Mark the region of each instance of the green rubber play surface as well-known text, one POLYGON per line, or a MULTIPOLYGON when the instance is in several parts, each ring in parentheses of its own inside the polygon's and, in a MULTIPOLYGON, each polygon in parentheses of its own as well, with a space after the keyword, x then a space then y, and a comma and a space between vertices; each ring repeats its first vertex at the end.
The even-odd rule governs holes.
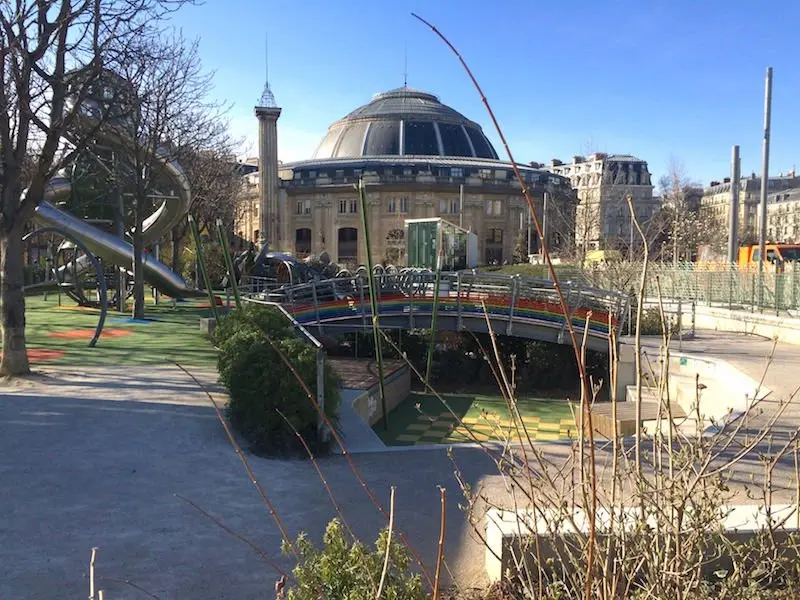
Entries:
POLYGON ((216 367, 217 351, 200 333, 199 318, 213 315, 207 300, 195 300, 177 303, 174 309, 169 299, 157 306, 149 299, 145 321, 133 321, 129 314, 108 310, 102 336, 94 348, 87 347, 99 319, 99 310, 80 307, 62 295, 60 308, 56 295, 49 295, 46 301, 41 295, 26 298, 26 330, 29 359, 32 364, 69 364, 88 366, 170 364, 176 362, 190 366, 216 367))
POLYGON ((518 441, 527 439, 543 441, 566 440, 576 435, 576 426, 568 403, 564 400, 522 398, 518 401, 519 411, 527 433, 517 429, 509 415, 507 404, 500 396, 457 394, 443 394, 442 396, 460 419, 462 424, 435 396, 412 392, 389 416, 389 427, 387 431, 382 420, 374 425, 374 430, 386 444, 391 446, 460 443, 479 441, 518 441))

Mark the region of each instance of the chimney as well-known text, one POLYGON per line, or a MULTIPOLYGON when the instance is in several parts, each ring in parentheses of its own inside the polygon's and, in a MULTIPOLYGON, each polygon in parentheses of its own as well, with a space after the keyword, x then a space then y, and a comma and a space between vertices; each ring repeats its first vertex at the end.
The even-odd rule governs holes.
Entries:
POLYGON ((575 155, 574 157, 573 155, 573 164, 577 164, 582 163, 586 160, 585 159, 583 156, 579 155, 575 155))
POLYGON ((563 162, 561 160, 557 159, 553 158, 555 159, 551 159, 551 167, 562 166, 563 164, 563 162))
POLYGON ((723 183, 727 184, 731 182, 731 178, 730 177, 726 177, 723 179, 723 183))

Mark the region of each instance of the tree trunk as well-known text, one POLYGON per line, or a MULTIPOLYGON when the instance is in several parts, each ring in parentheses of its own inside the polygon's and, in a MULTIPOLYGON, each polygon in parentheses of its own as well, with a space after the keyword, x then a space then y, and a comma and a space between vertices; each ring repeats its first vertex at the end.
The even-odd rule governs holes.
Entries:
POLYGON ((31 372, 27 356, 25 330, 25 299, 23 289, 24 270, 23 257, 22 226, 0 232, 0 318, 2 333, 2 359, 0 363, 0 375, 23 375, 31 372))
POLYGON ((135 221, 135 229, 133 237, 134 255, 133 265, 134 271, 133 294, 134 304, 133 319, 145 319, 145 294, 144 290, 143 253, 143 214, 144 202, 139 199, 136 200, 135 221))
POLYGON ((174 272, 182 275, 180 267, 180 237, 177 226, 172 229, 170 234, 171 250, 171 267, 174 272))

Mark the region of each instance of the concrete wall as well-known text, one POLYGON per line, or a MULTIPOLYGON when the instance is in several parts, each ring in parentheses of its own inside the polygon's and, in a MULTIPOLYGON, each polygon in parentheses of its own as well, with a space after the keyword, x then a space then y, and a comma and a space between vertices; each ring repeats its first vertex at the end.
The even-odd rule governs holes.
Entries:
MULTIPOLYGON (((385 378, 385 391, 387 412, 390 412, 407 397, 410 391, 410 370, 406 365, 394 371, 385 378)), ((353 400, 353 409, 361 418, 371 426, 380 420, 383 416, 380 394, 380 388, 378 382, 353 400)))
MULTIPOLYGON (((535 515, 530 511, 505 511, 492 508, 488 511, 486 517, 486 541, 485 568, 489 581, 494 582, 513 577, 519 564, 524 564, 535 573, 533 532, 538 533, 540 555, 543 562, 553 558, 553 563, 546 565, 544 569, 559 568, 565 540, 576 534, 576 528, 581 535, 586 535, 589 527, 588 515, 580 508, 574 509, 571 516, 553 509, 546 509, 535 515)), ((720 506, 720 532, 731 542, 743 543, 768 526, 770 515, 762 506, 748 505, 720 506)), ((778 543, 789 534, 798 530, 798 513, 795 505, 783 504, 771 506, 771 517, 778 543)), ((720 555, 713 546, 709 546, 707 561, 703 568, 703 576, 711 578, 715 570, 730 568, 730 556, 720 555)), ((639 519, 639 508, 628 507, 615 509, 615 523, 626 522, 629 530, 639 519)), ((599 509, 595 520, 598 536, 602 538, 607 530, 611 513, 605 509, 599 509)), ((786 550, 788 558, 795 558, 793 551, 787 543, 786 550)), ((653 524, 651 515, 647 518, 653 524)))
POLYGON ((752 334, 772 339, 776 337, 780 341, 792 344, 800 344, 800 319, 755 313, 746 311, 704 306, 696 306, 695 327, 699 329, 706 329, 730 332, 752 334))

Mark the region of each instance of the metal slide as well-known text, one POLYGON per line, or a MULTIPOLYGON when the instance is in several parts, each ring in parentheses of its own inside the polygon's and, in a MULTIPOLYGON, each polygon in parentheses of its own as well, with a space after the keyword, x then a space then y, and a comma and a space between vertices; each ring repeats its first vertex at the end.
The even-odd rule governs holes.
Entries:
MULTIPOLYGON (((133 245, 86 222, 56 207, 54 203, 70 194, 71 184, 66 178, 55 177, 49 182, 44 195, 44 200, 36 209, 34 220, 51 227, 63 230, 78 239, 92 252, 106 263, 132 269, 133 255, 133 245)), ((163 149, 158 148, 156 166, 162 176, 170 181, 177 193, 175 198, 165 200, 154 213, 145 219, 143 225, 144 244, 148 245, 159 240, 182 218, 188 213, 191 197, 191 190, 187 179, 180 165, 163 149)), ((145 281, 166 295, 173 297, 198 296, 200 292, 186 283, 182 277, 147 253, 143 253, 143 269, 145 281)), ((78 266, 79 272, 92 266, 87 260, 78 266)), ((113 136, 113 142, 125 144, 126 140, 120 136, 113 136)))

